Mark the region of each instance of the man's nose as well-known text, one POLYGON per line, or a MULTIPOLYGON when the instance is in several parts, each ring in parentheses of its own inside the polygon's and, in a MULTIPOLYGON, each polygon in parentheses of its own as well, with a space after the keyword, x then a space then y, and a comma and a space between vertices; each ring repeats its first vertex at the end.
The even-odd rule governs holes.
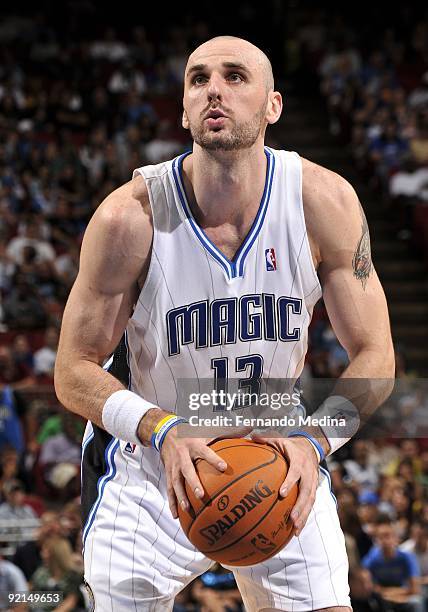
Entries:
POLYGON ((211 74, 207 90, 207 94, 210 101, 221 98, 221 78, 219 74, 214 73, 211 74))

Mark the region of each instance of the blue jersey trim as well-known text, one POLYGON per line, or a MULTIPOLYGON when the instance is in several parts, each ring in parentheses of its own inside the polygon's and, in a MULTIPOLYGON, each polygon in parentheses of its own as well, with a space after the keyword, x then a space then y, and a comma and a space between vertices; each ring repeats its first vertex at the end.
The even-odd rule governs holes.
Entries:
POLYGON ((185 195, 184 187, 182 184, 182 176, 181 172, 182 164, 182 160, 191 152, 187 152, 175 159, 173 163, 173 175, 181 205, 193 231, 203 247, 207 249, 213 257, 222 266, 230 281, 231 275, 229 262, 225 256, 220 252, 199 227, 192 214, 185 195))
POLYGON ((101 502, 105 487, 108 481, 110 481, 116 475, 116 465, 114 459, 114 455, 119 446, 120 442, 115 438, 113 438, 105 449, 105 460, 108 467, 107 472, 99 478, 97 485, 98 494, 97 499, 90 511, 88 518, 83 530, 83 552, 87 536, 94 521, 96 513, 101 502))
POLYGON ((173 176, 181 205, 191 227, 201 244, 222 267, 226 273, 228 280, 234 278, 243 276, 245 260, 261 229, 265 218, 271 194, 275 164, 275 156, 267 146, 264 149, 267 160, 266 178, 263 193, 257 214, 251 227, 244 241, 237 252, 233 261, 229 260, 216 246, 199 226, 194 218, 187 200, 184 187, 182 171, 182 163, 184 158, 192 152, 190 151, 186 152, 173 161, 173 176))
POLYGON ((94 438, 94 433, 93 428, 92 430, 82 445, 82 452, 80 466, 81 466, 80 473, 80 479, 81 489, 83 486, 83 461, 85 450, 90 441, 94 438))
MULTIPOLYGON (((106 484, 113 479, 116 473, 116 465, 114 460, 114 456, 121 443, 117 438, 112 438, 105 450, 104 456, 107 468, 106 473, 99 478, 97 484, 97 489, 98 493, 97 498, 90 511, 86 522, 83 529, 82 542, 83 540, 82 552, 84 552, 86 539, 95 518, 99 506, 101 502, 106 484)), ((125 330, 125 334, 126 355, 129 375, 128 380, 128 389, 131 385, 131 373, 129 361, 129 349, 127 331, 125 330)), ((87 446, 94 436, 94 431, 91 433, 83 444, 81 464, 83 463, 83 456, 87 446)), ((108 371, 113 362, 113 354, 103 367, 103 368, 108 371)))
POLYGON ((244 266, 245 260, 251 248, 258 236, 263 225, 266 215, 270 199, 275 168, 275 157, 267 147, 265 147, 265 152, 268 164, 267 169, 264 190, 260 206, 257 214, 249 233, 244 242, 239 249, 235 257, 235 266, 238 270, 236 276, 243 276, 244 272, 244 266))
POLYGON ((330 492, 335 502, 336 506, 338 506, 337 498, 336 497, 333 492, 332 488, 331 477, 329 472, 324 467, 320 466, 319 467, 319 468, 321 471, 327 478, 330 490, 330 492))
POLYGON ((83 455, 87 446, 94 436, 94 431, 92 430, 91 432, 83 443, 82 448, 82 458, 83 460, 83 455))

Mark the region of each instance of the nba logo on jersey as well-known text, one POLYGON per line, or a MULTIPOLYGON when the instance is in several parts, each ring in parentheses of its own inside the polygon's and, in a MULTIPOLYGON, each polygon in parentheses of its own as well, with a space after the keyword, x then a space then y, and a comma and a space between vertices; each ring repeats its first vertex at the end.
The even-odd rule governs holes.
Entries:
POLYGON ((125 447, 125 452, 134 453, 136 446, 136 444, 132 444, 128 442, 125 447))
POLYGON ((277 268, 276 261, 276 257, 274 248, 270 248, 265 250, 265 255, 266 267, 267 271, 275 271, 277 268))

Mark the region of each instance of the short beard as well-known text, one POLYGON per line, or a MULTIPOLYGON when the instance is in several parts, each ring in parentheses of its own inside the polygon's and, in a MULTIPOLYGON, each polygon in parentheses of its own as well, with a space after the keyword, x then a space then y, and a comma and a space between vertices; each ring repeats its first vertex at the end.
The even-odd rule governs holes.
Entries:
POLYGON ((209 131, 204 128, 204 123, 202 122, 197 126, 190 125, 190 131, 194 142, 204 149, 212 151, 232 151, 250 148, 255 143, 263 128, 263 121, 265 114, 266 107, 264 105, 260 110, 254 117, 254 118, 246 123, 234 126, 231 131, 227 132, 220 130, 217 132, 209 131))

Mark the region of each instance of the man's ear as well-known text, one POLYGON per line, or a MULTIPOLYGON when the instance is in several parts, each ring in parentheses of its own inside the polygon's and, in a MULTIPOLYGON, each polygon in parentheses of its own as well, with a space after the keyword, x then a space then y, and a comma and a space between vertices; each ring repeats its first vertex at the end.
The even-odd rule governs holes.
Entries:
POLYGON ((183 109, 182 121, 182 125, 184 129, 188 130, 189 128, 189 123, 186 111, 184 110, 183 109))
POLYGON ((268 101, 266 117, 268 124, 273 124, 277 122, 281 116, 283 105, 282 97, 280 93, 272 90, 269 94, 269 101, 268 101))

